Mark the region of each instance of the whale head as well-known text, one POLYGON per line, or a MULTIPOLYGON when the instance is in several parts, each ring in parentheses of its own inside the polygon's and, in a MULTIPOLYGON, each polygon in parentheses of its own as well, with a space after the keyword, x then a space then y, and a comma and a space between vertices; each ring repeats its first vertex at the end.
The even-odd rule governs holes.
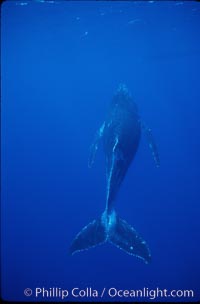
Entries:
POLYGON ((132 96, 129 90, 126 85, 127 84, 121 83, 120 83, 113 97, 111 104, 111 108, 116 107, 116 106, 122 108, 120 109, 125 109, 132 112, 137 113, 138 113, 138 108, 136 104, 133 100, 132 96))
POLYGON ((126 85, 127 84, 121 83, 120 83, 117 90, 117 94, 122 94, 131 96, 131 95, 126 85))
POLYGON ((131 94, 126 85, 122 83, 123 84, 119 84, 118 88, 115 93, 113 97, 111 105, 113 106, 115 105, 123 107, 124 106, 130 105, 132 102, 132 98, 131 94))

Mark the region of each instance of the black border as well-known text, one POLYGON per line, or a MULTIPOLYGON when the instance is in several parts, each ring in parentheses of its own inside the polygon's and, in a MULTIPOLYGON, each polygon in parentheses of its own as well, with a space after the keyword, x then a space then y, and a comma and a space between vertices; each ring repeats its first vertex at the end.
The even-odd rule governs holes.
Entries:
MULTIPOLYGON (((62 301, 61 303, 83 303, 83 304, 92 303, 103 303, 107 304, 114 303, 129 303, 133 304, 144 303, 153 303, 160 304, 169 303, 173 304, 180 303, 193 303, 200 304, 200 300, 198 301, 179 301, 173 302, 169 301, 161 302, 153 301, 148 301, 116 301, 112 301, 108 302, 100 301, 102 302, 96 301, 62 301)), ((9 303, 13 304, 18 303, 23 303, 27 304, 34 303, 48 303, 52 304, 53 303, 60 304, 60 303, 59 301, 27 301, 8 301, 4 300, 1 296, 2 296, 1 290, 2 272, 0 275, 0 302, 3 303, 9 303)), ((127 2, 147 2, 150 0, 85 0, 86 1, 101 2, 99 1, 114 2, 122 1, 127 2)), ((200 0, 153 0, 156 2, 170 2, 168 1, 177 2, 200 2, 200 0)), ((2 85, 1 87, 2 82, 0 81, 0 135, 2 130, 1 127, 1 117, 2 111, 1 113, 2 99, 2 85)), ((0 0, 0 23, 2 19, 1 16, 2 16, 1 5, 5 2, 10 2, 21 1, 19 0, 0 0)), ((82 0, 59 0, 57 1, 62 2, 84 1, 82 0)), ((1 148, 0 151, 0 171, 1 169, 1 160, 2 162, 1 153, 1 148)), ((1 47, 0 50, 0 59, 1 57, 0 65, 0 69, 1 67, 2 60, 1 53, 1 47)), ((2 254, 0 257, 0 265, 2 265, 2 254)), ((0 176, 0 194, 1 192, 1 174, 0 176)), ((33 2, 36 0, 25 0, 28 2, 33 2)), ((1 217, 1 207, 0 209, 0 219, 1 217)), ((1 22, 0 29, 2 29, 2 24, 1 22)), ((0 199, 0 208, 1 206, 1 197, 0 199)), ((0 243, 1 241, 2 234, 0 237, 0 243)), ((1 41, 1 33, 0 35, 0 43, 1 41)), ((0 79, 1 81, 1 71, 0 73, 0 79)), ((1 141, 0 145, 0 147, 2 143, 1 141)), ((0 228, 0 233, 1 231, 1 226, 0 228)), ((54 0, 55 3, 57 0, 54 0)), ((2 170, 1 173, 2 175, 2 170)))

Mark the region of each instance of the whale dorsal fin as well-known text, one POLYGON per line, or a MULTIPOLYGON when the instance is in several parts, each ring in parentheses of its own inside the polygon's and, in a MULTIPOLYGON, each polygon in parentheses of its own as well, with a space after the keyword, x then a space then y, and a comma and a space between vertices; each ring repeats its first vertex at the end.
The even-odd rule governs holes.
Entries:
POLYGON ((148 142, 149 146, 150 149, 155 163, 158 168, 160 165, 160 161, 158 152, 156 144, 153 136, 152 133, 151 129, 143 122, 142 121, 141 125, 148 142))
POLYGON ((95 157, 96 153, 96 152, 98 149, 98 145, 101 138, 102 138, 105 127, 105 120, 103 123, 96 133, 95 136, 94 140, 91 146, 90 147, 89 157, 88 162, 88 167, 91 168, 94 162, 95 157))

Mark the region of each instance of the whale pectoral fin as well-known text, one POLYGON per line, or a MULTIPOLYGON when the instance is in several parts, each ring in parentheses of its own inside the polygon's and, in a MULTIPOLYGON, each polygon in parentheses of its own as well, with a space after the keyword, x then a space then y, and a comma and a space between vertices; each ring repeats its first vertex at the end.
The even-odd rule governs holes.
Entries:
POLYGON ((152 133, 151 129, 143 123, 142 124, 142 128, 147 139, 150 149, 152 153, 153 158, 156 165, 158 168, 160 165, 160 161, 158 152, 156 144, 154 139, 152 133))
POLYGON ((134 228, 129 225, 126 221, 122 219, 117 216, 116 221, 116 223, 115 227, 112 232, 109 236, 109 242, 111 243, 120 249, 124 250, 127 253, 134 256, 141 258, 145 263, 149 263, 151 259, 151 257, 149 249, 146 243, 139 235, 134 228))
POLYGON ((98 219, 93 221, 83 228, 77 235, 73 241, 70 248, 70 253, 73 254, 80 251, 86 250, 99 244, 101 244, 105 242, 106 238, 105 228, 102 224, 101 218, 98 219))
POLYGON ((104 122, 96 133, 95 136, 94 140, 91 146, 90 147, 89 157, 88 162, 88 167, 91 168, 94 162, 95 157, 96 153, 96 152, 98 149, 98 145, 101 138, 102 138, 105 126, 105 122, 104 122))

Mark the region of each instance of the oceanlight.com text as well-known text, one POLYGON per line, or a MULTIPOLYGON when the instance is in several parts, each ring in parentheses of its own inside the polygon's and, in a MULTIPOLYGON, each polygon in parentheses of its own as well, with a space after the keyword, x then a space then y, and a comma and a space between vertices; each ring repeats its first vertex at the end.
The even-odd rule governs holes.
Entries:
POLYGON ((115 288, 110 288, 108 291, 108 295, 113 298, 114 297, 128 298, 126 297, 134 298, 148 298, 152 300, 156 299, 157 298, 171 297, 174 298, 190 298, 194 297, 194 293, 193 290, 173 290, 161 289, 157 287, 156 289, 152 289, 146 288, 135 290, 118 290, 115 288))
POLYGON ((99 289, 95 289, 91 287, 87 287, 83 288, 75 287, 71 289, 65 289, 58 287, 47 288, 43 287, 36 287, 35 289, 27 288, 24 291, 24 295, 27 297, 33 297, 39 299, 47 299, 49 298, 53 299, 58 298, 56 299, 64 300, 72 297, 76 299, 85 299, 92 298, 97 300, 99 298, 104 298, 121 299, 131 299, 135 300, 140 299, 148 299, 153 300, 161 298, 169 298, 173 299, 178 298, 179 300, 185 298, 191 299, 194 298, 194 290, 176 290, 160 289, 159 287, 152 289, 145 287, 141 289, 132 289, 128 290, 124 289, 118 289, 114 287, 99 289))

